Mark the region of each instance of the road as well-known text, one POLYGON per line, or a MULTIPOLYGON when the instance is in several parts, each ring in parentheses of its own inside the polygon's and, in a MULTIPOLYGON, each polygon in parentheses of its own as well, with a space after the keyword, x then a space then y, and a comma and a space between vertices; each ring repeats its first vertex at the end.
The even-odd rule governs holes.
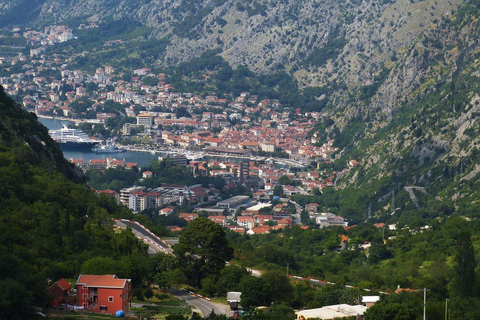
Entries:
POLYGON ((211 312, 213 310, 215 314, 219 315, 224 314, 228 316, 233 316, 233 311, 231 311, 227 305, 223 305, 211 302, 204 299, 200 297, 196 296, 184 291, 176 289, 170 289, 170 293, 176 297, 183 300, 187 303, 199 309, 203 317, 208 316, 211 312))
POLYGON ((292 215, 294 218, 295 225, 296 224, 302 225, 301 218, 301 213, 303 209, 302 207, 295 202, 293 201, 291 201, 294 205, 296 209, 296 213, 292 215))
POLYGON ((159 252, 173 254, 173 250, 167 245, 163 242, 158 239, 144 228, 138 224, 134 222, 127 220, 123 219, 121 220, 114 220, 115 224, 120 228, 125 229, 128 227, 127 226, 131 228, 133 233, 139 238, 143 239, 143 241, 149 245, 149 254, 153 255, 159 252))
POLYGON ((425 188, 424 187, 414 186, 407 186, 409 187, 405 187, 405 189, 409 194, 409 196, 417 208, 419 208, 418 200, 415 195, 413 190, 417 190, 425 194, 426 192, 425 188))

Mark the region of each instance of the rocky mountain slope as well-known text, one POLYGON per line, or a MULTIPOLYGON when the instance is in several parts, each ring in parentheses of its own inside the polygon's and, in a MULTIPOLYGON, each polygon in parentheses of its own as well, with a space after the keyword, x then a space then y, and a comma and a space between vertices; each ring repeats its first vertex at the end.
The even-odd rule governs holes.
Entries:
POLYGON ((337 181, 337 186, 349 191, 353 187, 362 188, 362 195, 354 200, 360 202, 356 213, 366 214, 371 204, 377 217, 385 221, 411 221, 416 218, 424 219, 452 213, 476 215, 479 196, 480 160, 478 156, 480 109, 479 67, 480 47, 477 37, 480 33, 479 14, 480 2, 470 0, 455 15, 439 23, 437 27, 424 33, 413 41, 391 68, 386 70, 386 76, 382 81, 364 86, 350 92, 351 96, 345 99, 345 107, 331 111, 335 124, 325 130, 325 137, 339 136, 344 141, 345 153, 343 160, 355 158, 362 164, 337 181), (422 201, 414 200, 408 186, 424 186, 426 193, 413 191, 422 201), (392 207, 392 194, 396 195, 396 206, 392 207))
POLYGON ((233 66, 244 64, 254 71, 267 72, 285 68, 295 74, 296 78, 308 85, 322 85, 332 81, 343 81, 349 85, 357 85, 369 81, 377 75, 385 63, 390 64, 393 57, 399 56, 412 41, 426 30, 432 29, 440 21, 447 18, 462 4, 461 0, 440 1, 436 0, 368 1, 355 0, 342 2, 326 0, 321 2, 312 0, 297 1, 291 0, 260 0, 249 3, 238 0, 205 0, 201 1, 183 0, 145 0, 141 1, 127 0, 38 0, 33 2, 24 0, 11 1, 1 0, 0 6, 1 25, 12 24, 12 20, 7 18, 20 12, 24 14, 22 21, 29 20, 36 25, 55 23, 97 21, 112 19, 125 19, 136 20, 151 28, 153 37, 169 37, 170 43, 161 59, 162 64, 167 65, 189 60, 207 50, 219 48, 223 57, 233 66))

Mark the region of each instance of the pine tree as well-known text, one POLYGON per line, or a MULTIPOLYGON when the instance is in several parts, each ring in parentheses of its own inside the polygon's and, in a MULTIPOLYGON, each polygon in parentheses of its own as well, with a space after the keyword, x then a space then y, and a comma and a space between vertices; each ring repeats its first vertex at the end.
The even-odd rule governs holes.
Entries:
POLYGON ((471 239, 471 232, 463 229, 458 235, 455 246, 456 252, 456 257, 455 276, 453 280, 453 289, 455 293, 462 297, 470 297, 474 295, 475 277, 475 271, 476 263, 473 245, 471 239))

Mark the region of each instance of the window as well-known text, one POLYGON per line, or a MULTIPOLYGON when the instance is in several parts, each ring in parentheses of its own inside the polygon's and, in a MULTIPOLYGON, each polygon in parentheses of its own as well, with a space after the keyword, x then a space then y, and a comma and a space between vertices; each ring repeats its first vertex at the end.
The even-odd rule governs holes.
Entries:
POLYGON ((85 293, 83 293, 82 297, 84 298, 82 299, 87 299, 88 297, 89 296, 85 293))
POLYGON ((113 296, 109 296, 108 298, 108 302, 114 302, 114 297, 113 296))
POLYGON ((103 311, 107 311, 107 306, 103 305, 101 307, 100 305, 100 310, 103 311))

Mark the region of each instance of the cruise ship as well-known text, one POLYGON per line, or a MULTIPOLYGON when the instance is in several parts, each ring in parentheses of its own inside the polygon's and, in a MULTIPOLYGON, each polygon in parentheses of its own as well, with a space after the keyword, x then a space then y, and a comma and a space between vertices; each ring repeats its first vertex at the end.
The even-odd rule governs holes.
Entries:
POLYGON ((49 134, 59 145, 62 150, 89 150, 96 146, 101 141, 94 140, 89 138, 87 134, 80 130, 79 129, 69 128, 65 125, 63 125, 63 128, 58 130, 49 130, 49 134))

